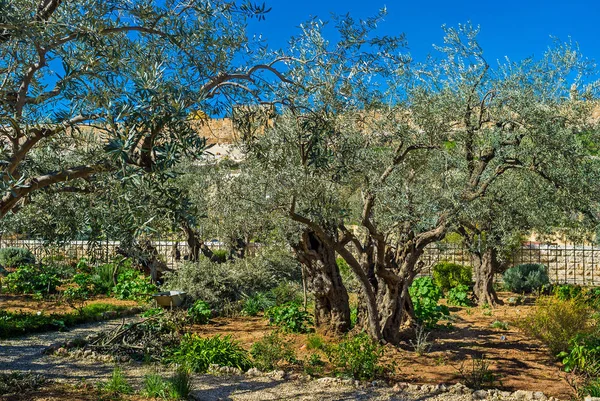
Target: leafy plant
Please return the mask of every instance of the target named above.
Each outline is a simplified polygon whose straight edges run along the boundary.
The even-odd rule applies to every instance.
[[[179,364],[199,373],[205,373],[210,365],[215,364],[219,366],[224,366],[235,367],[245,371],[252,367],[252,363],[246,351],[235,341],[229,335],[222,337],[218,335],[208,338],[202,338],[194,334],[185,334],[182,338],[179,346],[172,351],[171,361]]]
[[[199,324],[207,324],[212,316],[212,312],[210,307],[205,301],[197,300],[188,310],[188,314],[192,319],[193,322]]]
[[[347,337],[336,345],[328,346],[325,352],[331,364],[335,367],[338,374],[352,377],[358,380],[372,380],[383,373],[383,367],[379,365],[379,361],[383,354],[383,348],[378,343],[373,341],[366,333],[361,333],[355,336],[351,336]]]
[[[465,286],[469,287],[472,283],[472,267],[448,262],[440,262],[432,267],[433,277],[434,283],[443,291],[448,291],[452,288],[459,286]]]
[[[34,265],[25,265],[20,267],[15,271],[9,274],[3,279],[3,283],[9,292],[16,293],[47,295],[56,292],[56,288],[61,282],[59,275],[54,266]]]
[[[540,290],[545,286],[549,285],[549,279],[546,266],[541,264],[521,264],[506,270],[503,276],[503,281],[506,288],[510,291],[517,293],[529,293]]]
[[[435,326],[440,320],[450,315],[447,307],[442,305],[438,305],[438,301],[442,297],[442,293],[430,277],[421,277],[416,279],[415,279],[409,289],[409,291],[414,307],[415,314],[417,319],[424,324],[429,327]]]
[[[472,302],[469,296],[470,288],[466,285],[459,284],[455,287],[451,288],[448,292],[447,300],[449,305],[462,306],[471,306]]]
[[[251,348],[250,353],[253,359],[254,366],[263,371],[269,371],[274,369],[283,362],[294,363],[296,360],[296,356],[291,344],[291,343],[282,338],[278,332],[274,331],[267,335],[266,335],[260,340],[254,343]]]
[[[247,316],[256,316],[258,313],[263,312],[274,306],[275,302],[271,294],[264,292],[257,292],[251,296],[244,299],[242,309],[242,313]]]
[[[313,375],[319,375],[323,373],[325,365],[325,362],[321,359],[320,355],[316,353],[311,353],[308,359],[304,364],[304,370],[306,374]]]
[[[600,372],[600,338],[593,335],[582,335],[580,334],[571,339],[569,349],[558,354],[557,357],[561,359],[564,366],[564,370],[568,372],[575,372],[584,373],[591,376],[597,376]]]
[[[561,300],[569,300],[577,297],[582,295],[582,290],[581,286],[565,284],[566,285],[559,285],[554,288],[553,292],[556,297]]]
[[[155,398],[161,398],[165,399],[168,397],[170,388],[169,382],[164,379],[162,375],[156,374],[149,374],[144,377],[143,388],[142,392],[144,396]]]
[[[12,247],[5,248],[0,248],[0,265],[3,267],[14,268],[24,266],[32,265],[36,263],[36,259],[32,252],[26,248]]]
[[[276,306],[269,309],[266,314],[269,320],[270,324],[276,325],[289,332],[298,333],[306,333],[310,331],[310,325],[312,325],[312,320],[310,317],[309,313],[302,309],[300,305],[296,303],[290,303],[279,306]]]
[[[326,344],[324,340],[320,335],[316,334],[309,334],[307,337],[307,342],[306,344],[308,349],[315,350],[321,350],[325,348]]]
[[[131,269],[127,269],[118,274],[117,284],[113,289],[113,293],[117,299],[135,300],[139,301],[148,299],[151,294],[157,291],[157,287],[151,283],[149,278],[145,277],[141,272]]]
[[[110,379],[106,382],[99,385],[99,389],[104,392],[108,393],[110,395],[130,394],[134,392],[131,386],[128,382],[121,368],[115,367],[113,371]]]
[[[555,297],[545,296],[537,300],[535,310],[520,323],[521,328],[527,333],[540,340],[548,346],[551,352],[555,355],[559,353],[568,351],[571,340],[579,334],[589,334],[592,330],[591,323],[592,311],[586,304],[576,299],[566,300],[561,300]]]

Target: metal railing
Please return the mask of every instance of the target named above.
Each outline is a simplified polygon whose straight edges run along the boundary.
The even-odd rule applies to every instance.
[[[539,263],[547,265],[550,279],[553,283],[562,284],[566,283],[593,286],[600,285],[600,246],[571,244],[550,244],[528,243],[516,250],[507,262],[508,267],[523,263]],[[84,257],[95,263],[105,263],[117,256],[117,249],[120,245],[120,241],[73,241],[57,245],[38,240],[10,239],[1,238],[0,243],[0,248],[12,246],[27,248],[39,259],[50,257],[71,260],[77,260]],[[440,261],[445,261],[462,264],[473,265],[473,257],[466,247],[459,244],[437,243],[428,247],[421,259],[425,264],[427,270],[422,274],[431,274],[431,266]],[[171,268],[188,259],[189,250],[185,241],[163,240],[155,240],[150,242],[161,259]],[[212,249],[224,249],[224,244],[214,241],[206,244]],[[253,253],[258,244],[250,244],[249,253]]]

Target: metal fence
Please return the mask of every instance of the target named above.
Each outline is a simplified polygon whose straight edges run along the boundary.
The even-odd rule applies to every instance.
[[[509,258],[508,267],[523,263],[541,263],[547,266],[552,283],[563,284],[567,283],[593,286],[600,285],[600,246],[569,244],[550,244],[530,243],[524,245]],[[76,260],[85,257],[93,262],[103,263],[111,260],[117,255],[116,251],[121,242],[116,241],[73,241],[57,245],[38,240],[7,239],[1,238],[0,247],[13,246],[27,248],[39,259],[46,257],[60,257],[65,259]],[[425,264],[427,270],[424,274],[431,274],[431,266],[440,261],[447,261],[462,264],[473,265],[473,257],[466,248],[458,244],[437,243],[427,248],[421,259]],[[161,259],[171,268],[176,267],[178,263],[187,259],[188,253],[187,243],[183,241],[161,240],[150,241]],[[206,243],[212,250],[224,248],[223,244],[216,241]],[[257,245],[252,243],[248,253],[253,253]]]

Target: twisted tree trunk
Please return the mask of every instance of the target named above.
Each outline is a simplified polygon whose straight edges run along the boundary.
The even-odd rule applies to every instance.
[[[307,288],[315,296],[315,325],[319,331],[336,335],[347,332],[350,328],[350,311],[348,294],[341,277],[336,261],[335,251],[324,243],[311,231],[305,231],[299,244],[294,246],[297,258],[304,267],[306,275]]]
[[[475,253],[474,258],[475,262],[473,268],[474,288],[473,290],[478,304],[481,305],[487,304],[491,306],[501,303],[493,287],[494,274],[499,271],[500,267],[496,249],[492,247],[484,250],[482,253]]]

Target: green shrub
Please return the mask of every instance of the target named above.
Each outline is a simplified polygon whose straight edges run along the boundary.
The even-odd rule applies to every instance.
[[[554,287],[553,292],[556,297],[561,300],[569,300],[581,296],[583,292],[581,286],[575,285],[565,284],[567,285],[559,285]]]
[[[347,337],[337,345],[330,346],[326,348],[326,354],[331,363],[335,368],[337,374],[352,377],[358,380],[371,380],[383,373],[383,367],[379,365],[379,361],[383,354],[383,348],[379,344],[375,342],[364,332],[355,336]]]
[[[245,371],[253,366],[247,352],[235,341],[229,335],[222,337],[219,335],[208,338],[202,338],[193,334],[187,334],[182,337],[180,345],[172,352],[171,361],[187,367],[193,371],[199,373],[205,373],[212,364],[223,366],[235,367]]]
[[[148,299],[151,295],[157,291],[157,287],[151,283],[149,278],[144,276],[143,273],[132,269],[127,269],[118,274],[117,284],[113,289],[113,293],[117,299],[142,301]]]
[[[528,316],[520,322],[522,329],[529,334],[539,339],[548,346],[554,356],[561,352],[568,352],[571,340],[580,334],[586,334],[590,333],[592,329],[591,324],[592,310],[585,304],[576,299],[566,300],[561,300],[555,297],[544,296],[539,298],[537,301],[535,310]]]
[[[205,301],[197,300],[188,310],[188,314],[192,319],[193,322],[199,324],[207,324],[212,316],[212,312],[209,305]]]
[[[579,334],[572,338],[569,345],[569,350],[559,353],[558,356],[562,361],[565,371],[572,372],[584,373],[591,376],[597,376],[600,372],[600,338],[593,335],[583,335]]]
[[[243,300],[242,313],[247,316],[255,316],[259,313],[267,310],[275,305],[275,302],[271,293],[262,292],[258,292],[248,297]]]
[[[300,269],[298,263],[289,253],[269,248],[261,251],[258,255],[244,258],[231,260],[224,263],[215,263],[204,257],[193,263],[184,263],[174,272],[165,274],[165,283],[162,288],[170,290],[175,289],[184,291],[193,299],[202,299],[217,309],[218,314],[222,311],[222,305],[242,300],[244,295],[270,291],[282,284],[291,281],[301,282]],[[278,303],[280,295],[288,296],[289,294],[273,294]],[[300,285],[295,285],[296,290]]]
[[[4,267],[13,268],[23,266],[32,265],[36,263],[35,257],[30,250],[24,248],[14,247],[8,247],[0,249],[0,265]]]
[[[443,305],[438,305],[438,302],[442,296],[442,292],[439,287],[436,286],[431,277],[421,277],[416,279],[415,279],[409,289],[409,293],[414,306],[415,315],[418,320],[429,327],[435,326],[439,320],[450,315],[447,307]]]
[[[282,362],[295,363],[296,361],[296,356],[291,344],[280,336],[278,332],[274,331],[272,332],[253,344],[250,351],[255,367],[263,371],[270,371],[279,366]]]
[[[452,288],[456,287],[460,285],[470,287],[472,284],[472,267],[448,262],[440,262],[433,266],[432,270],[434,283],[444,292],[448,291]]]
[[[600,378],[595,378],[587,381],[578,391],[579,395],[579,399],[582,399],[588,395],[592,397],[600,397]]]
[[[316,334],[309,334],[307,337],[307,348],[313,350],[322,350],[325,348],[326,344],[324,340],[320,335]]]
[[[36,294],[45,295],[55,293],[57,287],[61,282],[58,271],[53,266],[31,265],[25,265],[18,268],[14,272],[7,275],[3,280],[3,285],[6,286],[7,291],[13,293]]]
[[[291,303],[278,306],[276,306],[269,309],[266,314],[271,324],[281,327],[285,331],[296,333],[306,333],[310,331],[310,325],[312,325],[312,320],[308,312],[306,312],[298,303]]]
[[[458,286],[451,288],[448,292],[447,300],[449,305],[460,306],[470,306],[473,304],[469,296],[470,288],[465,285],[458,285]]]
[[[303,297],[300,283],[287,281],[281,283],[275,287],[270,290],[270,296],[278,306],[290,303],[297,303],[299,304],[303,302]]]
[[[493,328],[503,330],[508,330],[509,327],[508,323],[502,321],[496,320],[490,326]]]
[[[509,291],[517,293],[529,293],[540,290],[545,286],[549,285],[549,279],[546,266],[539,264],[521,264],[506,270],[503,276],[503,281],[505,286]]]

